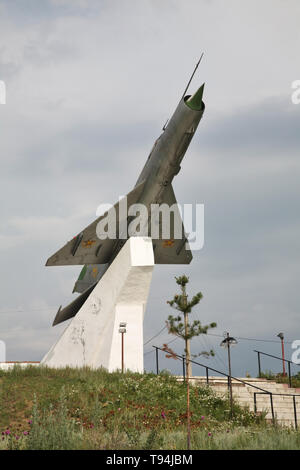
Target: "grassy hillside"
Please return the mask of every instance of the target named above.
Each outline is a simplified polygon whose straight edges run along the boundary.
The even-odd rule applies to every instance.
[[[0,430],[1,434],[0,449],[185,449],[186,441],[186,416],[185,412],[186,400],[186,386],[175,381],[173,376],[164,375],[121,373],[110,374],[103,370],[74,369],[55,370],[46,368],[30,367],[23,370],[15,368],[9,372],[0,371]],[[260,418],[247,411],[235,406],[235,418],[229,421],[229,401],[218,398],[209,388],[194,386],[191,393],[192,431],[192,449],[209,448],[300,448],[300,434],[296,432],[270,428],[266,431],[267,424]]]

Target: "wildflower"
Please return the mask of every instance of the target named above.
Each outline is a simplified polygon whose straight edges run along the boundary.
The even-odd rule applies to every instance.
[[[19,438],[19,436],[15,436],[16,440],[20,439]]]
[[[31,425],[32,424],[32,420],[29,420],[28,423],[29,424]]]
[[[6,435],[10,435],[10,433],[11,433],[9,429],[8,428],[5,432]]]
[[[203,416],[201,416],[201,420],[204,420],[206,418]]]
[[[24,435],[28,435],[30,433],[28,431],[24,431],[23,434]]]
[[[210,432],[208,432],[208,436],[211,437],[212,435],[212,433]]]
[[[94,428],[94,424],[91,423],[89,427],[92,428]]]
[[[166,415],[164,411],[161,413],[161,416],[164,420],[166,417]]]

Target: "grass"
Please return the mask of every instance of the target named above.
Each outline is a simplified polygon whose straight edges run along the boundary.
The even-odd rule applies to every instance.
[[[2,435],[0,441],[0,449],[166,449],[186,449],[186,385],[176,381],[174,377],[163,373],[158,376],[152,374],[110,373],[104,370],[74,369],[53,369],[34,367],[23,369],[16,367],[9,372],[0,371],[0,431]],[[227,400],[219,398],[207,387],[192,386],[191,397],[192,449],[295,449],[300,447],[300,434],[296,431],[274,428],[265,423],[263,417],[259,417],[235,405],[233,421],[229,419],[229,404]]]

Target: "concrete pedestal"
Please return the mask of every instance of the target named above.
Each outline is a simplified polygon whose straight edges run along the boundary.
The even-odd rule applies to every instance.
[[[43,358],[40,364],[56,368],[68,366],[73,367],[79,367],[88,366],[92,368],[104,367],[110,371],[121,369],[121,335],[119,331],[119,322],[127,322],[126,331],[124,335],[124,365],[127,370],[143,373],[144,369],[143,360],[143,319],[151,281],[154,262],[152,243],[151,238],[141,237],[132,237],[126,243],[116,258],[57,342]]]

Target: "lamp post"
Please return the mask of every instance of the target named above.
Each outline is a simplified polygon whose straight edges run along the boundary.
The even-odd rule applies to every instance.
[[[282,358],[283,372],[283,376],[286,376],[285,367],[285,362],[284,345],[284,334],[281,332],[276,336],[279,337],[281,341],[282,353]]]
[[[119,333],[121,333],[121,365],[122,373],[124,373],[124,335],[126,332],[126,322],[120,322],[119,327]]]
[[[231,362],[230,351],[230,347],[236,345],[237,343],[236,339],[232,337],[230,337],[228,332],[224,334],[225,338],[220,344],[221,347],[226,348],[227,348],[228,354],[228,362],[229,382],[230,403],[231,415],[231,419],[233,416],[233,401],[232,390],[231,369]]]

